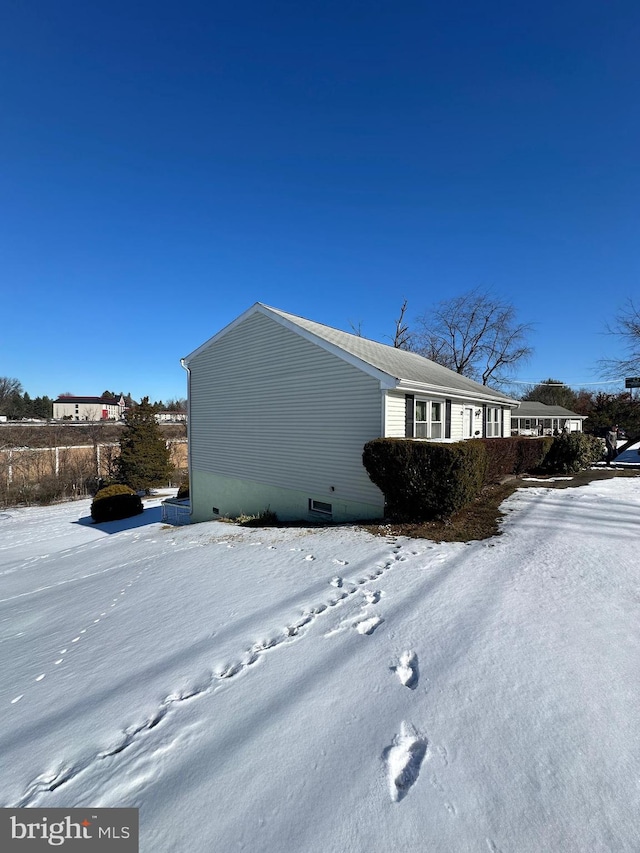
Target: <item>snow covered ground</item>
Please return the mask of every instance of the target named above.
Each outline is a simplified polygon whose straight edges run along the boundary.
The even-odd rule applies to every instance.
[[[90,524],[88,501],[47,508],[15,509],[0,513],[0,611],[2,676],[0,680],[0,806],[139,806],[142,853],[233,851],[256,853],[367,853],[427,851],[490,853],[640,851],[640,478],[618,478],[564,491],[533,486],[509,498],[503,536],[483,542],[452,544],[374,536],[357,529],[248,529],[217,522],[181,528],[163,527],[157,500],[135,519],[98,526]]]

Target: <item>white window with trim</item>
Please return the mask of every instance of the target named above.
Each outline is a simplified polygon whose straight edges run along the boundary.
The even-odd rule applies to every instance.
[[[500,412],[502,411],[497,407],[488,407],[486,411],[486,437],[500,437],[501,431]]]
[[[444,415],[445,407],[443,402],[419,399],[415,400],[414,419],[414,438],[424,438],[439,439],[444,437]]]

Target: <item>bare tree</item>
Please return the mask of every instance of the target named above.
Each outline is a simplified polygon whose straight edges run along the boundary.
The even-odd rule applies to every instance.
[[[164,407],[165,411],[182,413],[187,411],[187,402],[186,398],[170,398]]]
[[[418,318],[418,326],[415,336],[415,350],[436,362],[484,384],[502,385],[508,383],[516,366],[530,357],[532,350],[526,343],[527,336],[532,330],[532,325],[517,322],[514,305],[496,298],[490,291],[477,288],[459,296],[442,301],[429,312]]]
[[[4,414],[11,415],[17,398],[21,397],[23,389],[21,383],[16,378],[0,377],[0,414]]]
[[[393,347],[405,350],[411,350],[414,336],[409,327],[405,319],[408,302],[405,298],[401,307],[399,316],[395,321],[395,328],[394,335],[392,339]]]
[[[615,357],[603,358],[598,361],[601,374],[606,378],[617,379],[629,376],[640,376],[640,309],[635,304],[632,299],[628,299],[624,306],[615,318],[613,326],[607,326],[607,332],[617,337],[620,344],[622,355]]]

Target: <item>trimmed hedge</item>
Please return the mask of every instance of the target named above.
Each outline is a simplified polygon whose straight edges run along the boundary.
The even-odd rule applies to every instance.
[[[513,473],[520,474],[539,470],[544,467],[547,458],[551,448],[556,440],[553,437],[549,436],[538,438],[518,437],[519,442],[519,450],[518,465]]]
[[[479,492],[485,480],[488,456],[480,442],[434,443],[420,442],[404,439],[377,439],[366,443],[363,453],[363,464],[370,478],[385,495],[387,513],[390,518],[400,520],[422,520],[447,517],[473,500]]]
[[[487,456],[487,471],[485,483],[494,483],[509,475],[516,475],[541,469],[554,441],[552,437],[531,438],[519,436],[502,438],[484,438],[472,440],[483,445]]]
[[[386,514],[391,520],[418,521],[448,517],[468,504],[477,496],[484,485],[498,481],[503,477],[537,471],[549,473],[572,473],[589,467],[603,458],[602,441],[582,433],[571,433],[554,437],[531,438],[519,436],[504,438],[476,439],[453,443],[420,442],[409,439],[376,439],[365,444],[363,455],[363,464],[370,478],[385,496]]]
[[[95,523],[124,519],[142,513],[144,508],[140,496],[132,489],[124,485],[114,484],[104,488],[96,494],[91,505],[91,515]]]

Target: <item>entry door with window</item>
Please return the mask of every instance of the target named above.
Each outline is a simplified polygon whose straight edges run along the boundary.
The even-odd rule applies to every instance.
[[[464,423],[463,434],[464,438],[472,438],[474,434],[474,411],[473,407],[464,406]]]

